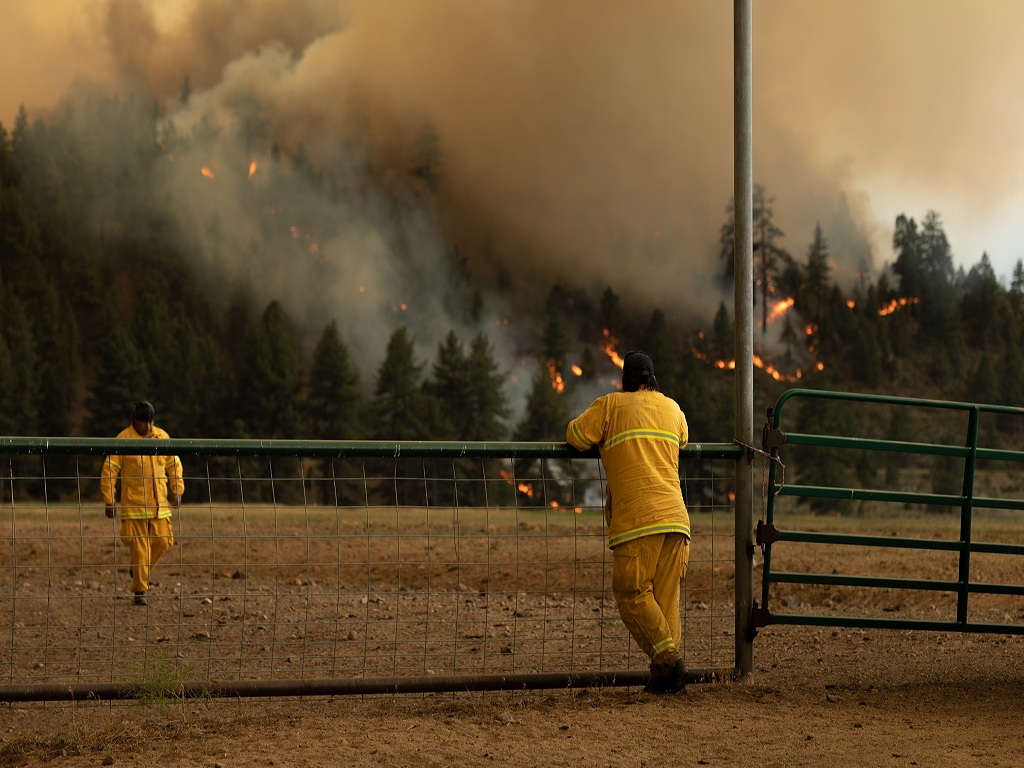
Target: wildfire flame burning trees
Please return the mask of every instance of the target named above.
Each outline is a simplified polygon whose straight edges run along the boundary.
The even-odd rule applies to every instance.
[[[770,323],[784,316],[787,311],[795,305],[795,298],[786,298],[776,303],[767,317],[767,322]]]
[[[546,365],[550,377],[553,389],[560,394],[564,393],[565,387],[565,383],[561,374],[559,371],[555,360],[547,360]]]
[[[879,309],[877,314],[880,316],[887,316],[907,306],[919,303],[919,298],[895,298]]]
[[[537,494],[534,483],[516,479],[513,472],[502,469],[499,474],[505,482],[514,487],[517,493],[521,494],[531,501],[540,501],[540,497]],[[583,508],[579,507],[562,506],[558,500],[552,499],[547,501],[546,506],[555,509],[564,509],[579,514],[583,512]],[[543,481],[540,481],[542,485],[543,491]]]
[[[621,369],[624,364],[623,358],[617,353],[616,348],[618,341],[611,333],[609,329],[606,328],[602,331],[604,339],[602,346],[602,351],[615,365]]]

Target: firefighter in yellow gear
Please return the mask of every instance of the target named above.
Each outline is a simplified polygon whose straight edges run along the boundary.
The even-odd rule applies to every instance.
[[[612,592],[623,622],[635,640],[651,660],[651,677],[645,689],[653,693],[675,693],[685,688],[686,670],[681,654],[680,590],[689,560],[690,522],[679,482],[679,453],[688,441],[687,419],[677,403],[660,392],[651,358],[643,352],[629,352],[623,360],[622,391],[601,396],[567,426],[566,442],[580,451],[598,447],[606,476],[605,513],[609,546],[613,552]]]
[[[132,576],[131,588],[136,605],[147,605],[151,569],[174,543],[171,511],[179,507],[184,490],[184,482],[180,458],[170,455],[108,455],[104,461],[101,474],[101,490],[105,505],[105,513],[108,518],[114,518],[117,483],[120,476],[121,491],[120,500],[121,540],[128,549]],[[169,439],[169,433],[154,425],[155,409],[148,401],[135,403],[131,424],[117,435],[117,439]]]

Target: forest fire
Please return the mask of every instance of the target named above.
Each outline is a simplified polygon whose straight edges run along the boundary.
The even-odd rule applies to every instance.
[[[900,309],[910,305],[919,303],[919,298],[897,298],[892,300],[887,304],[878,310],[878,316],[886,316],[891,314]]]
[[[789,309],[793,307],[795,303],[795,299],[791,297],[782,300],[776,303],[767,317],[767,322],[770,323],[782,317]]]
[[[560,394],[564,393],[565,385],[562,375],[558,370],[554,360],[549,360],[545,363],[551,380],[553,389]]]
[[[602,346],[602,351],[617,367],[622,368],[624,363],[623,358],[617,353],[616,348],[618,341],[611,333],[609,329],[605,328],[602,332],[606,342]]]
[[[758,354],[754,354],[752,360],[753,365],[767,374],[777,381],[795,382],[803,379],[803,372],[798,369],[791,375],[786,375]],[[721,360],[711,361],[708,356],[695,350],[694,354],[697,358],[709,363],[719,370],[735,370],[736,365],[735,360]],[[820,371],[824,370],[824,364],[818,361],[815,365],[816,370]]]
[[[512,472],[503,469],[499,471],[500,476],[510,485],[514,485],[517,491],[532,499],[534,494],[534,492],[532,484],[524,482],[516,482]]]

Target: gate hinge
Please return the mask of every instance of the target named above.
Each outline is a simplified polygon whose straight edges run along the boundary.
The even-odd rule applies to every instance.
[[[754,600],[751,612],[751,625],[754,629],[754,634],[756,634],[756,629],[774,624],[774,616],[770,611],[759,607],[758,602]]]
[[[755,541],[757,545],[763,547],[777,542],[781,539],[781,535],[779,531],[773,523],[767,523],[762,520],[758,520],[756,525],[755,534]]]

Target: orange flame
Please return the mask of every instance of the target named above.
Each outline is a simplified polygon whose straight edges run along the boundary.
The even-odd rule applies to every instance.
[[[759,355],[755,354],[752,359],[753,365],[762,370],[777,381],[787,381],[792,382],[802,378],[802,372],[797,370],[792,377],[784,374],[771,364],[766,361]],[[722,360],[710,361],[707,356],[695,351],[694,353],[697,358],[710,362],[717,368],[721,370],[735,370],[736,365],[735,360]],[[817,362],[817,370],[823,370],[823,364]]]
[[[557,369],[554,360],[548,360],[546,365],[552,384],[553,389],[560,394],[564,392],[565,386],[561,373]]]
[[[215,174],[213,170],[208,167],[202,167],[201,170],[201,174],[205,177],[211,179],[215,179]]]
[[[776,303],[767,317],[767,322],[772,322],[776,320],[786,313],[795,303],[795,298],[787,298]]]
[[[919,299],[915,298],[900,298],[892,300],[878,311],[878,316],[885,316],[893,313],[897,310],[906,306],[919,303]]]
[[[533,498],[534,492],[532,484],[524,482],[515,483],[514,476],[512,472],[503,469],[499,469],[499,475],[511,486],[514,482],[517,491],[524,494],[529,498]]]
[[[258,165],[256,158],[253,158],[249,165],[248,175],[250,178],[254,176],[257,170]]]
[[[572,373],[577,377],[582,376],[583,372],[582,368],[578,365],[573,364],[571,368]]]
[[[602,350],[617,367],[622,368],[624,363],[623,358],[617,353],[615,348],[618,342],[616,338],[611,333],[607,328],[602,331],[606,342],[602,346]]]

